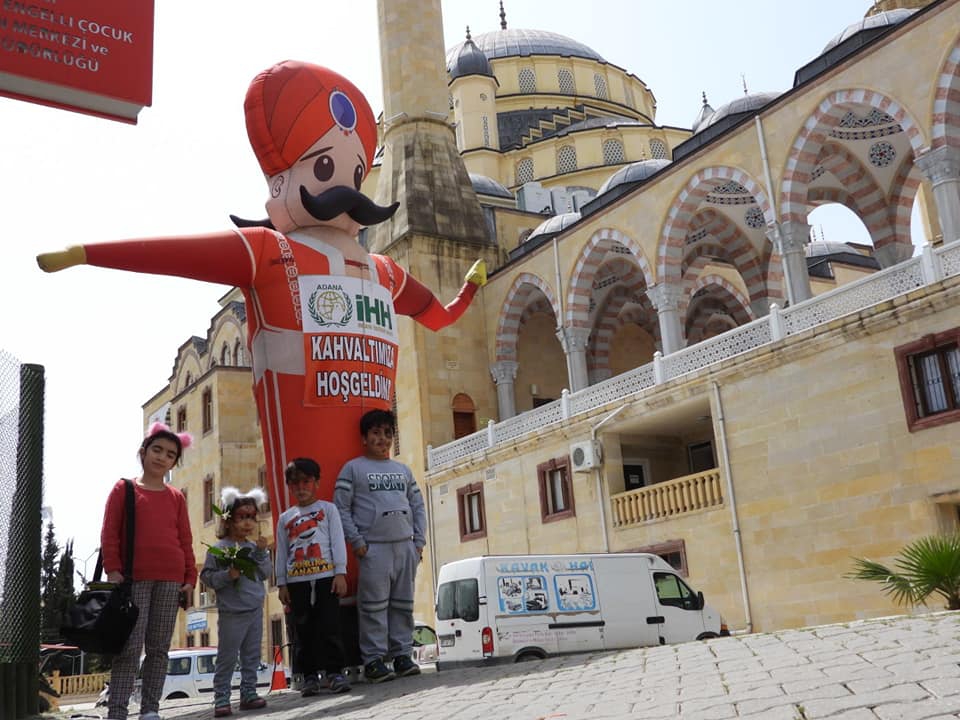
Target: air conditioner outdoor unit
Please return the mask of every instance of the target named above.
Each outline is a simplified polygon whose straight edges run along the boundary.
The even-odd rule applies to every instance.
[[[574,472],[588,472],[600,466],[602,462],[602,449],[599,441],[588,441],[570,444],[570,454],[572,466]]]
[[[212,599],[212,594],[205,591],[200,593],[199,600],[199,607],[205,607],[209,606],[213,604]]]

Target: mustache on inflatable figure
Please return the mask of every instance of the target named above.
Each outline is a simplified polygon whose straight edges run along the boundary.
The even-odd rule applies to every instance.
[[[313,457],[321,464],[320,498],[331,500],[338,471],[348,459],[362,454],[358,419],[370,409],[390,409],[396,375],[397,337],[395,314],[407,315],[431,330],[440,330],[460,318],[487,277],[483,260],[472,265],[457,296],[446,306],[390,257],[367,253],[356,240],[361,227],[389,220],[398,206],[380,207],[358,191],[373,161],[377,137],[375,118],[365,98],[348,79],[331,70],[304,62],[283,61],[259,74],[250,84],[244,106],[248,136],[271,192],[266,204],[268,221],[248,221],[233,217],[236,228],[201,235],[131,239],[83,245],[37,256],[38,265],[48,273],[83,264],[139,272],[183,277],[240,287],[245,295],[254,391],[266,458],[268,491],[274,519],[291,504],[284,483],[284,466],[295,457]],[[356,562],[351,558],[348,569],[349,594],[356,590]],[[344,353],[344,347],[376,348],[376,352]]]

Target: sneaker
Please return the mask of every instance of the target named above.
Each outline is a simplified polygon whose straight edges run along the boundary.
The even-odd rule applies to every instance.
[[[399,656],[394,658],[393,663],[393,670],[397,677],[406,677],[420,674],[422,669],[408,656]]]
[[[364,667],[364,675],[368,683],[377,683],[393,679],[395,675],[384,663],[380,658],[367,663]]]
[[[239,710],[251,710],[264,708],[267,704],[266,700],[254,693],[254,694],[248,696],[242,697],[239,706]]]
[[[331,694],[337,694],[347,692],[351,690],[351,686],[345,677],[341,673],[329,674],[326,685]]]
[[[223,717],[230,716],[232,712],[231,706],[228,701],[226,704],[219,704],[215,705],[214,714],[215,717]]]
[[[302,686],[301,693],[301,697],[310,697],[318,695],[320,690],[320,685],[318,676],[315,674],[310,675],[305,675]]]
[[[148,712],[140,714],[140,720],[162,720],[162,719],[158,712],[154,711],[150,711]]]

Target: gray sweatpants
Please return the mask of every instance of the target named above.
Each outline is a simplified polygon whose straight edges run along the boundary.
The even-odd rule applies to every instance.
[[[392,543],[369,543],[367,555],[359,559],[358,607],[359,643],[362,659],[365,664],[379,658],[390,659],[401,656],[409,656],[412,648],[414,593],[415,575],[419,558],[412,540]]]
[[[257,669],[261,659],[261,644],[263,625],[263,606],[244,612],[218,612],[218,649],[213,683],[215,705],[229,704],[231,693],[231,681],[239,655],[241,678],[240,692],[241,700],[256,695]]]

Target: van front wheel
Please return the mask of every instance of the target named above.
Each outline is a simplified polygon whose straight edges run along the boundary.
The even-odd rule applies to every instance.
[[[705,632],[701,634],[695,639],[700,640],[705,640],[714,639],[720,637],[716,633],[710,632]]]
[[[174,692],[167,696],[166,700],[180,699],[184,699],[189,696],[185,693],[181,692],[177,691],[179,692]]]

